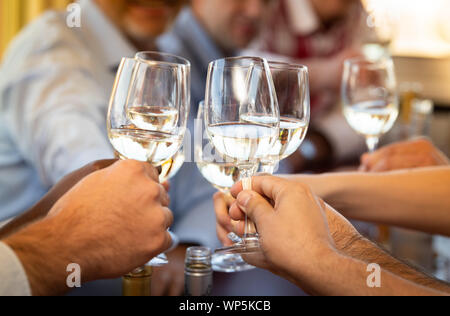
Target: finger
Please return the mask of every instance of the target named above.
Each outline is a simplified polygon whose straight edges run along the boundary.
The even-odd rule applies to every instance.
[[[170,183],[171,182],[167,181],[162,184],[167,192],[171,191],[170,190]]]
[[[240,220],[242,221],[232,221],[233,228],[233,232],[237,235],[241,237],[245,234],[245,220]]]
[[[253,191],[270,199],[275,201],[278,195],[284,187],[284,186],[289,185],[289,181],[284,179],[272,176],[261,176],[257,177],[252,177],[252,191]],[[243,191],[243,187],[241,181],[231,188],[231,194],[236,197],[239,193]]]
[[[162,209],[164,217],[164,225],[165,229],[169,229],[171,225],[172,226],[174,219],[172,211],[168,208],[167,207],[163,207]]]
[[[220,242],[226,247],[228,247],[232,245],[232,244],[231,240],[227,237],[228,235],[231,231],[228,231],[224,229],[221,225],[217,224],[216,226],[217,234],[218,237]]]
[[[160,184],[159,186],[160,190],[160,201],[162,205],[168,207],[170,204],[170,197],[166,190],[164,186]]]
[[[245,214],[240,208],[236,202],[230,207],[229,211],[229,215],[232,221],[240,221],[245,219]]]
[[[227,230],[232,231],[231,219],[228,213],[228,209],[229,209],[226,197],[223,193],[219,192],[214,195],[213,199],[215,212],[217,221],[219,225],[223,227]]]
[[[271,204],[267,202],[267,200],[257,193],[252,191],[243,191],[238,195],[237,200],[237,204],[242,211],[246,213],[249,218],[254,221],[258,227],[258,223],[262,223],[266,217],[274,212],[274,210]]]
[[[155,167],[148,163],[142,163],[142,166],[146,175],[151,179],[156,182],[159,183],[159,173]]]

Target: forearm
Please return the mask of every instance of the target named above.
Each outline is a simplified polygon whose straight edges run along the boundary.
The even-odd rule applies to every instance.
[[[351,238],[337,238],[340,239],[338,250],[345,255],[359,260],[364,262],[377,264],[385,270],[390,272],[406,280],[425,287],[450,294],[450,287],[446,284],[411,267],[407,264],[393,257],[373,243],[360,235],[356,237],[356,235]]]
[[[368,267],[369,263],[347,256],[336,251],[332,251],[325,255],[326,260],[321,260],[319,264],[309,270],[293,271],[292,274],[296,284],[312,294],[317,295],[342,296],[432,296],[445,295],[445,293],[413,283],[394,274],[385,269],[381,265],[380,278],[380,287],[371,288],[368,284],[372,272],[368,272]]]
[[[313,190],[317,194],[347,217],[353,219],[403,227],[450,236],[450,214],[449,210],[450,200],[450,167],[436,167],[436,168],[420,169],[376,174],[346,173],[327,174],[318,176],[288,176],[288,178],[308,184]]]
[[[70,260],[65,259],[66,249],[62,248],[61,241],[56,236],[52,236],[52,226],[51,221],[47,221],[31,226],[3,241],[14,251],[21,262],[26,272],[33,296],[58,295],[65,293],[68,289],[66,286],[66,269]]]

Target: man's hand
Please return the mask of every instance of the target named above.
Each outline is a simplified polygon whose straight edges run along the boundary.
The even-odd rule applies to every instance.
[[[27,212],[13,220],[3,227],[0,231],[0,239],[5,238],[18,231],[28,225],[45,217],[56,202],[75,185],[81,180],[92,173],[108,167],[118,160],[103,160],[91,163],[84,167],[66,176],[57,184],[34,206]]]
[[[359,233],[347,219],[328,205],[325,205],[325,212],[327,219],[329,230],[337,250],[347,253],[347,252],[353,243],[363,238]],[[243,234],[243,222],[235,221],[230,217],[229,212],[230,207],[237,201],[231,196],[219,192],[214,195],[214,202],[217,221],[217,235],[219,239],[225,247],[232,246],[232,241],[228,238],[228,234],[232,232],[240,234]],[[271,268],[262,260],[265,258],[258,258],[260,261],[264,268],[269,269]],[[242,213],[241,216],[245,216]]]
[[[107,279],[119,277],[146,263],[152,258],[170,248],[171,238],[167,230],[173,220],[172,214],[168,208],[169,198],[164,188],[159,184],[157,171],[147,163],[129,160],[117,162],[113,166],[90,175],[80,182],[55,204],[47,218],[22,230],[4,241],[16,252],[24,266],[34,295],[57,294],[67,291],[65,283],[67,275],[66,268],[69,263],[79,264],[82,270],[82,281],[86,282],[98,279]]]
[[[255,224],[259,234],[263,254],[265,261],[261,263],[259,259],[252,256],[244,257],[250,264],[264,268],[268,268],[272,271],[288,279],[298,282],[302,280],[306,281],[304,286],[308,286],[309,271],[316,271],[323,257],[336,252],[327,224],[325,209],[325,203],[316,197],[307,186],[274,177],[261,177],[253,177],[253,191],[242,191],[241,183],[234,186],[231,191],[232,195],[236,197],[236,202],[230,207],[230,218],[236,221],[242,221],[246,213]],[[243,225],[237,225],[236,231],[240,236],[243,232]]]
[[[393,144],[382,148],[371,154],[368,153],[362,156],[360,171],[369,172],[381,172],[422,167],[427,167],[449,165],[450,163],[449,159],[428,140],[424,138],[420,138],[415,140]]]
[[[152,283],[152,291],[151,289],[152,296],[181,296],[184,292],[184,272],[186,251],[189,246],[181,245],[167,254],[169,262],[168,264],[162,267],[153,268]]]

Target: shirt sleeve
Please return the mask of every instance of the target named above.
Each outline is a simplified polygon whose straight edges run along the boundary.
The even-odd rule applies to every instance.
[[[4,243],[0,242],[0,296],[31,296],[31,291],[29,283],[24,269],[20,261],[13,251]]]
[[[2,109],[9,133],[25,160],[37,170],[43,184],[49,187],[54,185],[65,175],[93,161],[113,157],[113,153],[106,136],[106,120],[107,96],[102,93],[104,91],[92,73],[75,62],[54,62],[50,67],[45,60],[38,60],[32,63],[40,67],[27,69],[14,81],[2,91],[3,102]],[[51,56],[46,56],[45,58],[52,60]]]

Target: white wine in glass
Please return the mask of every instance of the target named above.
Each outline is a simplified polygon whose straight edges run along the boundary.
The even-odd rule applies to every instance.
[[[309,74],[307,66],[278,62],[269,62],[271,72],[277,96],[280,113],[280,131],[277,139],[268,156],[263,160],[261,160],[261,167],[263,173],[273,174],[277,163],[287,158],[296,152],[305,139],[308,130],[310,119],[310,107]]]
[[[378,60],[370,60],[362,58],[351,59],[345,61],[342,86],[342,93],[343,112],[346,119],[350,126],[358,133],[364,136],[369,150],[371,152],[375,151],[381,136],[385,134],[391,130],[399,114],[399,105],[393,60],[387,56]]]
[[[204,150],[204,145],[203,141],[195,144],[195,160],[198,168],[203,177],[218,190],[226,195],[230,195],[230,190],[234,184],[238,182],[242,177],[241,171],[234,162],[227,162],[224,157],[215,155],[210,151]],[[212,258],[213,271],[227,273],[248,271],[253,269],[256,267],[250,265],[245,262],[240,254],[215,253]],[[204,110],[204,102],[201,102],[198,109],[197,122],[203,122]],[[258,171],[259,164],[255,164],[250,172],[254,173]],[[229,235],[233,237],[232,241],[241,241],[239,237],[234,234]],[[201,129],[203,136],[203,126]]]
[[[176,56],[149,52],[144,52],[137,55],[134,59],[128,58],[123,59],[119,68],[114,85],[109,106],[107,121],[107,128],[110,142],[121,159],[132,159],[150,163],[154,166],[163,168],[168,163],[172,163],[173,159],[180,150],[185,134],[190,102],[190,62]],[[139,267],[125,277],[124,284],[141,284],[145,295],[149,295],[147,283],[135,281],[146,271],[146,267]],[[150,265],[157,266],[168,263],[167,257],[162,254],[150,261]],[[124,289],[124,293],[129,291]]]
[[[217,60],[209,64],[205,101],[205,113],[204,118],[207,134],[211,143],[218,153],[239,168],[241,174],[244,189],[251,190],[251,178],[254,174],[254,166],[268,157],[273,146],[279,135],[280,117],[277,98],[269,66],[267,60],[255,57],[237,57]],[[241,243],[237,243],[232,247],[216,250],[220,253],[242,254],[260,252],[259,238],[254,224],[246,218],[245,223],[245,233]]]
[[[177,125],[178,119],[179,114],[177,109],[173,107],[153,106],[135,106],[128,109],[128,113],[130,121],[138,128],[146,130],[153,130],[165,132],[166,131],[171,131]]]

